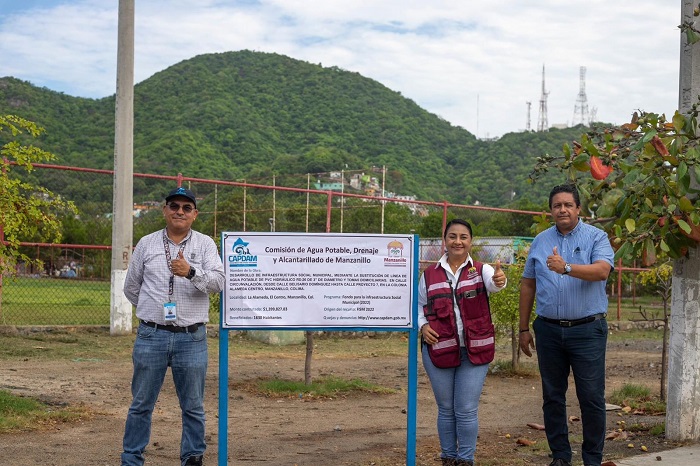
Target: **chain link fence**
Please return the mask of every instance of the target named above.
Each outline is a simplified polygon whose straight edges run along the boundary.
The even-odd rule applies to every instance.
[[[271,185],[254,184],[243,181],[230,182],[170,176],[137,174],[146,180],[134,185],[134,244],[140,237],[164,226],[161,210],[162,199],[152,199],[148,192],[168,192],[175,184],[187,186],[198,194],[199,215],[193,228],[210,235],[218,245],[222,231],[251,231],[369,233],[412,233],[423,217],[430,215],[445,220],[448,216],[466,219],[476,226],[472,257],[482,262],[493,263],[499,260],[505,265],[515,262],[517,252],[528,245],[533,238],[480,236],[479,228],[484,225],[514,224],[531,225],[536,212],[441,203],[394,197],[384,190],[368,195],[349,192],[350,182],[343,192],[322,190],[311,184],[308,176],[296,187],[280,186],[273,176]],[[43,263],[42,267],[32,264],[19,264],[14,275],[0,277],[0,325],[110,325],[111,247],[105,244],[110,239],[108,212],[88,220],[74,219],[85,224],[82,239],[104,244],[63,244],[22,243],[22,253]],[[441,238],[420,238],[419,257],[420,271],[441,257],[445,249]],[[67,186],[101,175],[111,177],[111,172],[103,170],[87,173],[88,169],[65,167],[59,169]],[[211,296],[210,322],[219,323],[219,296]],[[107,239],[99,239],[100,229],[106,229]],[[407,208],[397,213],[397,205]],[[69,181],[74,174],[77,180]]]
[[[16,276],[4,277],[2,291],[2,301],[0,307],[0,325],[30,326],[35,325],[97,325],[108,326],[110,322],[110,292],[109,251],[101,250],[76,254],[64,248],[61,255],[56,255],[52,266],[47,266],[41,271],[20,267]],[[484,238],[474,243],[474,258],[489,263],[499,259],[504,263],[509,263],[513,253],[510,247],[517,242],[509,238]],[[441,257],[443,250],[441,239],[420,239],[419,256],[421,270]],[[212,296],[210,310],[210,323],[219,323],[219,296]],[[49,247],[39,247],[40,255],[50,255]],[[81,251],[89,251],[89,248],[81,248]]]

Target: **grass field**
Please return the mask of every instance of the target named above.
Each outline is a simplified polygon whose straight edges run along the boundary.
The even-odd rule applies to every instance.
[[[2,295],[0,299],[0,325],[99,325],[110,326],[110,282],[106,281],[40,277],[42,278],[17,277],[3,279]],[[212,298],[216,312],[210,313],[210,323],[218,323],[218,295]],[[132,322],[137,322],[135,315]]]
[[[108,325],[110,310],[110,281],[88,281],[73,279],[45,278],[21,278],[7,278],[3,280],[2,308],[0,310],[0,323],[7,325]]]
[[[110,281],[49,278],[45,277],[39,278],[17,277],[19,278],[5,278],[3,282],[0,311],[0,325],[110,325]],[[643,320],[645,315],[649,318],[663,318],[663,312],[660,300],[657,296],[641,296],[636,298],[624,297],[622,300],[620,320]],[[209,322],[219,323],[218,306],[218,296],[213,296]],[[617,320],[617,297],[610,297],[608,310],[609,320]]]
[[[630,297],[623,297],[621,301],[620,310],[620,320],[631,320],[635,321],[647,319],[663,319],[663,306],[661,300],[658,296],[638,296],[634,298]],[[617,297],[609,297],[608,314],[608,320],[617,320]],[[670,312],[670,304],[669,302],[667,311]]]

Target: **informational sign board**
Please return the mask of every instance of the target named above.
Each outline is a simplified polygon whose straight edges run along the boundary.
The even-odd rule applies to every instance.
[[[232,329],[256,327],[271,328],[361,327],[410,329],[413,324],[412,310],[414,271],[412,256],[416,236],[357,234],[319,234],[235,232],[223,234],[224,261],[227,277],[223,297],[223,327]]]
[[[406,466],[416,466],[417,375],[418,331],[416,327],[417,311],[418,235],[261,233],[257,232],[223,232],[221,236],[222,259],[226,268],[226,283],[220,299],[219,374],[219,436],[218,465],[228,465],[229,331],[233,329],[376,331],[399,331],[408,333],[407,421],[406,438]]]

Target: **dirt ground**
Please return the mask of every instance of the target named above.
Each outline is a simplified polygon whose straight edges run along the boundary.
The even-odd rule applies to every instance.
[[[405,465],[407,438],[407,356],[384,356],[371,353],[369,357],[314,356],[313,368],[315,376],[333,375],[345,378],[358,378],[397,390],[396,394],[364,395],[322,400],[302,397],[275,399],[256,395],[242,389],[240,384],[259,378],[285,378],[303,381],[304,357],[302,350],[290,355],[282,346],[278,352],[240,356],[233,350],[229,356],[229,382],[228,465],[256,465],[260,464],[309,466],[346,465]],[[130,401],[131,360],[125,351],[112,358],[0,358],[0,388],[58,405],[84,405],[96,414],[78,422],[54,425],[38,431],[0,435],[0,464],[53,466],[57,465],[118,465],[125,417]],[[495,373],[487,377],[480,407],[480,431],[477,449],[478,466],[550,464],[544,432],[529,427],[528,423],[542,424],[540,383],[538,377],[505,377]],[[610,392],[628,382],[645,384],[658,393],[660,370],[660,343],[649,340],[609,342],[607,388]],[[169,372],[153,418],[153,432],[147,454],[147,465],[179,465],[180,418]],[[417,466],[439,466],[439,446],[435,428],[436,410],[428,379],[419,361],[418,373]],[[204,462],[209,465],[218,464],[218,339],[211,337],[212,341],[206,396],[208,448]],[[628,439],[606,441],[606,460],[640,453],[641,444],[650,452],[659,452],[675,446],[646,432],[630,433]],[[664,416],[642,416],[609,411],[608,431],[618,430],[623,419],[628,429],[634,425],[654,425],[663,423]],[[574,446],[580,442],[581,422],[573,420],[570,424]],[[572,381],[569,395],[570,415],[579,416]],[[0,335],[0,345],[13,344],[13,339]],[[518,438],[536,442],[529,446],[518,445]],[[508,349],[503,348],[497,358],[509,359]],[[365,345],[372,345],[374,338],[366,338]]]

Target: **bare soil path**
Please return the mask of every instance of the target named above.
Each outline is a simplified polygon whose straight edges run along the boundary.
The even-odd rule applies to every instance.
[[[333,375],[349,379],[357,378],[398,390],[394,394],[378,395],[363,394],[331,399],[311,399],[303,396],[278,399],[252,393],[244,389],[245,383],[260,378],[304,379],[304,345],[257,352],[247,351],[244,338],[232,342],[229,359],[229,465],[325,466],[330,465],[405,465],[407,386],[407,356],[385,351],[386,336],[351,340],[345,351],[325,350],[330,343],[319,337],[313,363],[314,376]],[[49,357],[46,352],[63,350],[75,340],[66,337],[67,343],[48,338],[27,342],[27,337],[0,334],[0,389],[38,398],[53,405],[85,405],[95,415],[75,423],[52,425],[38,431],[0,434],[0,464],[53,466],[82,465],[118,465],[125,417],[130,401],[131,337],[90,336],[96,356],[78,349],[70,356]],[[504,377],[495,373],[487,378],[480,408],[480,433],[477,451],[478,466],[549,464],[544,433],[527,426],[528,422],[542,424],[539,377]],[[608,359],[608,391],[612,391],[627,382],[644,384],[658,392],[660,344],[650,340],[609,342]],[[169,372],[154,414],[152,439],[148,451],[147,465],[179,465],[180,418]],[[418,383],[417,466],[439,465],[439,448],[435,427],[436,409],[427,377],[419,362]],[[207,465],[218,465],[218,340],[210,337],[210,366],[207,384]],[[645,432],[631,433],[629,440],[606,442],[606,457],[615,458],[641,453],[639,448],[643,443],[651,453],[675,446]],[[627,426],[661,424],[663,416],[633,416],[610,412],[608,426],[612,432],[623,419]],[[580,415],[571,383],[569,415]],[[572,438],[580,438],[580,421],[571,421]],[[520,437],[537,443],[531,446],[517,445]],[[408,344],[395,334],[392,345]],[[506,360],[510,357],[504,348],[497,357]]]

